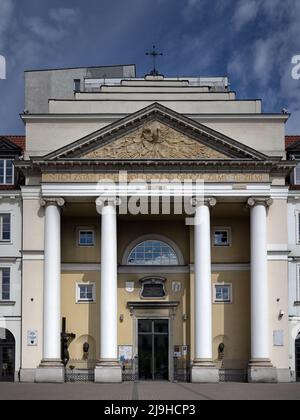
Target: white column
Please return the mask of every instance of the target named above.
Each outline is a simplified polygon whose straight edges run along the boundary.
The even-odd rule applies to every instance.
[[[211,273],[211,240],[210,217],[210,208],[216,204],[216,200],[212,198],[199,203],[196,209],[195,222],[195,310],[195,363],[212,363],[212,296]]]
[[[267,207],[273,203],[272,199],[258,198],[249,198],[248,203],[251,210],[251,300],[251,364],[266,364],[270,363],[269,341],[268,310],[268,286],[267,263]]]
[[[61,198],[57,199],[41,199],[41,205],[45,207],[44,249],[44,268],[43,323],[43,362],[58,363],[61,361],[61,220],[60,209],[64,204],[64,200]]]
[[[122,382],[122,373],[120,364],[118,361],[118,346],[117,344],[118,330],[117,277],[117,216],[116,207],[118,199],[107,199],[105,200],[100,197],[96,202],[97,210],[101,215],[101,294],[100,311],[101,315],[100,336],[100,360],[95,370],[95,382]]]
[[[118,357],[117,350],[117,317],[118,313],[117,300],[117,228],[116,209],[115,205],[112,201],[108,201],[102,210],[101,225],[101,350],[100,354],[101,360],[112,360],[116,361]]]

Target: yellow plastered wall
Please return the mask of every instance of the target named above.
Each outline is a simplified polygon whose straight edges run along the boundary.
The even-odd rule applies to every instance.
[[[220,343],[225,344],[223,366],[227,368],[245,368],[250,360],[251,346],[250,321],[250,272],[242,272],[234,271],[230,272],[212,273],[212,282],[213,288],[215,283],[232,284],[232,303],[228,304],[213,303],[213,356],[214,360],[218,361],[218,348]]]
[[[71,359],[83,359],[83,344],[87,341],[90,345],[90,359],[95,359],[99,357],[100,323],[100,276],[98,272],[87,272],[83,273],[69,272],[64,272],[62,275],[62,317],[65,317],[67,322],[67,332],[76,334],[76,338],[71,344],[69,350]],[[76,303],[76,284],[79,283],[87,283],[85,282],[96,283],[96,303]]]
[[[223,341],[225,345],[225,362],[228,367],[244,367],[250,357],[250,272],[227,271],[212,274],[212,288],[214,282],[220,282],[231,283],[233,287],[233,303],[228,305],[220,304],[213,304],[213,349],[214,359],[218,359],[218,346]],[[91,342],[95,341],[96,345],[95,356],[99,358],[100,320],[100,274],[96,272],[68,273],[62,274],[62,313],[67,319],[67,330],[76,334],[76,338],[70,347],[70,357],[76,359],[83,357],[83,337],[90,338]],[[156,234],[165,236],[175,242],[182,252],[186,266],[193,262],[193,228],[185,226],[184,220],[175,220],[171,218],[164,220],[155,219],[147,221],[136,219],[130,220],[118,219],[118,259],[120,265],[124,253],[130,243],[143,235]],[[62,227],[63,237],[63,263],[100,263],[100,217],[90,217],[76,217],[64,218]],[[166,274],[155,271],[152,275],[166,277],[167,300],[180,301],[173,323],[173,345],[189,345],[193,358],[194,340],[194,273]],[[220,217],[216,215],[212,217],[212,227],[230,227],[232,236],[232,246],[225,248],[212,248],[212,264],[225,263],[250,263],[250,233],[248,212],[244,212],[238,217]],[[132,274],[118,274],[118,345],[134,345],[134,322],[127,305],[128,301],[140,301],[140,280],[151,275],[151,271],[146,273],[138,272]],[[97,289],[97,304],[76,304],[76,282],[95,282]],[[96,243],[95,247],[85,249],[77,246],[77,233],[78,227],[94,227],[96,232]],[[181,293],[172,293],[172,281],[178,281],[182,283]],[[125,281],[134,282],[135,286],[134,292],[130,293],[125,290]],[[183,315],[187,315],[187,321],[183,321]],[[124,316],[123,322],[120,321],[120,315]],[[227,214],[231,211],[228,205]],[[153,310],[153,316],[158,314]]]
[[[69,350],[71,359],[83,359],[83,337],[93,346],[96,341],[96,349],[95,354],[90,354],[91,359],[99,357],[100,341],[100,278],[99,273],[95,272],[76,273],[72,272],[66,272],[62,274],[62,316],[67,318],[67,332],[76,334],[76,338],[71,344]],[[178,345],[189,344],[189,323],[190,315],[188,302],[189,290],[189,276],[186,274],[172,274],[166,276],[166,301],[174,301],[179,302],[173,322],[173,339],[174,345]],[[118,345],[133,345],[134,341],[133,332],[133,319],[127,306],[128,301],[141,301],[140,297],[141,285],[139,280],[146,276],[142,274],[127,275],[123,274],[118,276]],[[91,282],[96,284],[96,303],[76,303],[76,287],[77,283],[84,283]],[[134,292],[130,293],[125,290],[127,281],[134,282],[135,286]],[[175,281],[181,283],[181,291],[176,293],[172,291],[172,283]],[[183,314],[187,314],[187,321],[183,321]],[[125,316],[123,322],[120,321],[121,314]],[[158,314],[154,310],[152,313],[153,317]],[[151,317],[149,310],[146,315]]]

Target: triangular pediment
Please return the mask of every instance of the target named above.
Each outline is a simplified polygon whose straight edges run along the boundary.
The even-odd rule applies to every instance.
[[[219,160],[246,159],[265,160],[267,156],[222,134],[159,104],[156,103],[91,134],[63,148],[44,157],[45,160],[75,159],[90,160],[139,160],[143,159],[184,160]]]
[[[85,159],[192,159],[228,159],[228,156],[201,143],[166,125],[156,120],[144,125],[124,136],[116,140],[112,141],[107,145],[98,147],[92,151],[81,157]]]
[[[11,156],[16,156],[20,154],[22,150],[21,149],[21,148],[12,142],[7,138],[2,136],[1,138],[0,136],[0,155]]]

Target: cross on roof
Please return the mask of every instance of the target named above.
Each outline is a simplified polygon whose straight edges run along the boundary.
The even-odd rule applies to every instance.
[[[156,68],[156,60],[158,56],[163,56],[163,53],[158,52],[157,53],[156,48],[154,44],[152,51],[150,52],[146,52],[147,57],[148,56],[152,56],[153,60],[153,69],[150,73],[151,76],[159,76],[159,72]]]

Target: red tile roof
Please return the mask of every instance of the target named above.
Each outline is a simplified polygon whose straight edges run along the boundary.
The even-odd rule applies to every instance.
[[[25,136],[17,135],[0,135],[0,137],[3,137],[7,139],[13,143],[18,146],[24,151],[25,151],[26,143],[26,138]]]
[[[300,135],[287,135],[285,138],[285,145],[286,149],[290,146],[299,141],[300,141]]]

